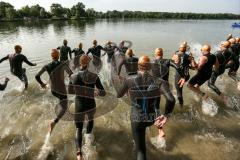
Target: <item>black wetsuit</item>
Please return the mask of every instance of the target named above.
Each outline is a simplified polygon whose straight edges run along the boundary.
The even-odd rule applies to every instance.
[[[115,54],[114,56],[115,52],[115,49],[118,47],[110,45],[106,45],[104,48],[105,51],[108,57],[107,60],[108,63],[112,63],[113,62],[114,64],[115,60]]]
[[[118,69],[118,75],[120,75],[123,64],[125,66],[126,72],[128,75],[133,75],[137,74],[138,66],[138,58],[136,57],[129,57],[124,59],[123,59],[121,63],[119,64]]]
[[[212,74],[214,64],[215,64],[217,59],[215,55],[210,53],[211,54],[205,55],[203,56],[207,57],[207,61],[202,68],[200,68],[197,72],[197,74],[190,79],[189,84],[193,86],[197,84],[199,86],[203,85],[206,81],[210,79]]]
[[[146,160],[146,151],[145,136],[146,128],[154,124],[154,120],[160,115],[159,113],[159,109],[156,108],[156,105],[157,99],[160,95],[160,84],[165,83],[164,81],[160,81],[152,76],[147,72],[146,71],[143,75],[139,73],[135,76],[131,77],[125,81],[123,85],[118,92],[117,95],[118,98],[122,97],[128,92],[130,96],[131,104],[131,125],[133,138],[135,143],[137,156],[137,160]],[[168,116],[172,112],[173,108],[167,108],[165,111],[165,115]]]
[[[70,94],[74,94],[76,95],[75,100],[75,115],[76,135],[76,144],[77,150],[81,151],[82,141],[82,135],[83,123],[85,119],[85,116],[87,116],[88,123],[87,126],[87,134],[90,134],[92,131],[94,123],[94,121],[93,121],[96,108],[96,104],[94,96],[95,87],[97,88],[99,92],[99,96],[105,96],[106,93],[100,80],[100,79],[97,74],[92,73],[87,70],[82,70],[77,73],[71,76],[69,87],[69,92]]]
[[[57,116],[54,121],[56,123],[60,120],[65,113],[67,109],[68,104],[67,93],[67,92],[64,81],[64,74],[65,70],[70,76],[72,73],[72,72],[68,66],[64,63],[57,60],[55,60],[50,63],[46,65],[39,71],[35,77],[38,82],[38,83],[42,85],[43,83],[40,77],[45,72],[47,72],[49,74],[50,78],[51,91],[53,95],[59,99],[60,111],[61,112],[57,113]]]
[[[67,46],[63,46],[65,45],[62,46],[57,48],[59,51],[60,49],[60,61],[62,62],[63,61],[67,61],[68,59],[68,53],[71,60],[72,59],[72,55],[71,48]]]
[[[100,68],[101,66],[101,50],[105,50],[104,49],[102,46],[98,45],[96,46],[92,46],[94,47],[89,48],[86,54],[87,54],[91,53],[93,56],[93,64],[96,66],[94,67]]]
[[[76,68],[80,66],[79,60],[81,56],[82,55],[86,53],[81,49],[79,48],[76,48],[72,50],[72,53],[74,53],[74,67]]]
[[[190,76],[189,72],[191,61],[190,59],[189,61],[189,55],[185,53],[181,54],[179,54],[179,52],[176,53],[177,55],[178,53],[181,59],[179,63],[177,65],[180,69],[181,73],[183,73],[184,77],[180,77],[182,76],[176,71],[175,78],[175,87],[177,91],[177,96],[180,104],[183,105],[184,101],[183,100],[183,87],[180,87],[178,83],[181,78],[184,78],[186,82],[189,80]]]
[[[151,69],[152,68],[153,77],[154,76],[163,80],[167,82],[166,83],[161,85],[162,92],[163,91],[165,91],[161,94],[163,94],[166,100],[165,108],[173,108],[175,104],[176,101],[170,89],[170,86],[168,82],[169,78],[169,70],[170,66],[174,68],[182,76],[180,77],[184,77],[179,68],[176,64],[172,61],[168,59],[155,59],[153,62]],[[159,97],[156,105],[158,106],[160,105],[160,101],[161,97]]]
[[[233,74],[233,73],[238,71],[239,67],[240,62],[239,64],[240,49],[240,44],[236,43],[238,44],[234,44],[231,48],[230,50],[232,51],[232,56],[231,60],[234,62],[226,66],[226,68],[230,68],[229,73],[228,71],[228,75],[234,80],[237,81],[235,74]]]
[[[227,50],[225,51],[217,51],[215,54],[216,57],[218,61],[219,65],[218,71],[213,70],[212,73],[212,74],[208,82],[208,86],[215,92],[219,95],[221,95],[221,93],[219,89],[215,86],[215,83],[218,77],[218,76],[222,75],[225,71],[226,66],[230,59],[231,59],[232,55],[232,53]]]
[[[0,91],[6,90],[5,89],[7,86],[8,81],[6,79],[4,83],[5,84],[0,84]]]
[[[22,68],[22,63],[24,62],[29,65],[31,66],[35,66],[35,64],[31,63],[27,58],[25,55],[21,54],[14,53],[16,54],[10,54],[0,60],[0,63],[8,59],[9,59],[10,66],[10,70],[12,74],[19,78],[25,85],[25,90],[28,86],[28,79],[26,75],[26,69],[24,68]]]
[[[125,55],[125,54],[128,49],[129,48],[124,46],[120,46],[116,49],[118,49],[119,53]]]

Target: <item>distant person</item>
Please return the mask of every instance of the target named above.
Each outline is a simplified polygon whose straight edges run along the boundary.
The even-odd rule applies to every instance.
[[[53,48],[51,53],[52,61],[46,65],[39,71],[35,77],[37,81],[41,86],[44,89],[46,89],[46,85],[48,85],[41,81],[41,75],[46,72],[47,72],[50,77],[50,81],[51,91],[52,95],[59,99],[60,112],[58,113],[56,118],[50,122],[49,127],[49,133],[52,133],[53,129],[55,126],[63,116],[67,110],[68,107],[67,90],[65,86],[64,79],[64,72],[66,71],[70,78],[71,74],[73,74],[69,67],[65,64],[67,63],[61,62],[59,60],[59,55],[60,57],[58,50],[54,49]]]
[[[216,81],[218,77],[224,73],[225,71],[226,66],[231,58],[232,54],[228,49],[230,46],[230,42],[228,41],[223,41],[225,42],[221,42],[220,46],[220,50],[218,50],[215,54],[216,57],[218,62],[219,66],[218,68],[214,68],[212,72],[212,74],[208,82],[208,86],[217,94],[219,95],[224,102],[226,102],[227,98],[218,88],[215,84]]]
[[[85,54],[85,53],[82,48],[83,48],[82,42],[81,44],[80,42],[78,48],[73,49],[72,52],[73,54],[74,52],[74,68],[80,67],[79,66],[79,60],[81,56],[81,55]]]
[[[150,58],[147,56],[143,56],[139,58],[138,65],[138,74],[129,78],[125,81],[121,87],[117,92],[117,97],[120,98],[124,96],[124,95],[128,93],[130,97],[132,109],[131,107],[131,115],[130,117],[131,121],[132,135],[135,143],[135,147],[137,156],[137,160],[147,160],[146,151],[146,129],[151,126],[155,123],[159,129],[165,125],[170,114],[174,110],[166,107],[164,115],[160,115],[158,111],[157,112],[155,106],[156,98],[160,96],[160,90],[159,86],[166,82],[163,81],[159,81],[149,74],[151,69]]]
[[[135,75],[137,74],[138,66],[138,58],[134,56],[133,50],[132,49],[128,49],[126,52],[126,56],[120,63],[118,67],[118,75],[120,79],[121,77],[121,70],[124,65],[126,70],[127,75]]]
[[[5,80],[4,84],[0,84],[0,91],[6,90],[4,89],[6,88],[9,81],[9,78],[5,78]]]
[[[172,60],[177,64],[178,68],[180,68],[181,73],[183,73],[185,81],[186,82],[190,79],[189,69],[193,69],[195,67],[196,63],[193,56],[191,54],[187,54],[187,46],[186,44],[182,44],[179,46],[179,50],[173,55]],[[176,71],[175,78],[175,85],[177,92],[177,96],[180,104],[182,107],[184,103],[183,96],[183,86],[181,86],[179,85],[179,81],[180,81],[182,77],[181,76],[178,71],[177,73]]]
[[[94,66],[99,70],[100,70],[102,64],[101,57],[101,53],[102,49],[104,52],[105,50],[102,46],[97,44],[97,40],[93,40],[93,46],[90,48],[88,50],[86,54],[87,54],[91,53],[93,57],[93,61],[92,61]]]
[[[90,59],[91,58],[86,55],[82,55],[80,58],[80,66],[81,70],[75,74],[72,75],[70,81],[69,88],[69,92],[70,94],[74,94],[76,95],[75,100],[75,114],[76,136],[77,158],[79,160],[83,160],[82,153],[82,133],[84,121],[87,121],[87,126],[86,137],[85,137],[88,144],[86,145],[90,145],[93,141],[94,136],[93,138],[92,132],[94,124],[94,116],[96,109],[95,95],[96,96],[105,96],[106,92],[105,91],[98,75],[89,71],[88,70]],[[85,119],[85,115],[86,117],[88,119]]]
[[[114,45],[111,41],[107,41],[107,42],[104,48],[105,52],[102,56],[107,55],[107,62],[110,63],[114,64],[115,66],[115,52],[117,48],[118,47]]]
[[[117,49],[118,50],[120,54],[125,55],[125,54],[128,49],[129,48],[125,46],[125,41],[121,41]]]
[[[202,55],[199,60],[199,62],[196,67],[197,72],[189,81],[188,85],[189,89],[201,96],[205,101],[208,97],[208,95],[200,90],[200,86],[201,86],[207,81],[211,78],[213,67],[215,67],[215,70],[218,70],[219,66],[218,60],[215,55],[211,53],[211,46],[209,45],[203,45],[201,49]]]
[[[59,47],[56,48],[59,50],[60,50],[60,60],[61,62],[65,62],[68,61],[68,56],[69,54],[69,58],[72,59],[72,54],[71,49],[68,45],[68,42],[65,38],[63,41],[63,45]]]
[[[9,60],[10,66],[10,70],[13,75],[17,77],[23,82],[25,86],[25,91],[28,87],[28,79],[26,73],[26,69],[24,68],[22,68],[22,63],[24,62],[29,65],[31,66],[35,66],[38,64],[34,63],[31,63],[27,58],[25,55],[21,54],[22,50],[22,47],[19,45],[14,46],[15,52],[14,54],[10,54],[0,60],[0,64],[1,63],[6,60]]]

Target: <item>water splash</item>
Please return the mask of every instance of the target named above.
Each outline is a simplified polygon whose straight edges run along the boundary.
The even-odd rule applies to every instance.
[[[93,145],[94,140],[94,136],[91,134],[85,134],[84,139],[85,142],[83,146],[82,147],[84,160],[96,160],[97,158],[97,152],[96,147],[97,146]]]
[[[153,144],[155,148],[156,147],[158,149],[166,149],[166,139],[163,137],[161,137],[161,138],[157,136],[150,139],[150,140],[152,144],[152,146]]]
[[[202,110],[203,114],[208,115],[212,117],[214,117],[218,112],[218,108],[219,108],[214,100],[210,98],[206,99],[208,100],[203,100],[202,103]]]
[[[240,91],[240,82],[238,82],[237,85],[238,90]]]
[[[50,133],[48,133],[45,138],[44,143],[41,149],[37,159],[40,160],[45,160],[50,152],[53,150],[53,147],[51,143],[50,142]]]

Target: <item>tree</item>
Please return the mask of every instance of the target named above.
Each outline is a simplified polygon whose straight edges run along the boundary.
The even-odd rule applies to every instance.
[[[18,11],[21,17],[29,17],[30,15],[30,7],[28,5],[23,7],[19,10]]]
[[[76,17],[76,18],[85,17],[85,12],[86,14],[85,9],[85,5],[82,3],[80,2],[78,3],[74,6],[71,8],[71,11],[72,15]]]
[[[9,12],[15,12],[14,8],[10,3],[2,2],[1,0],[0,5],[0,19],[5,18],[6,18],[7,15],[6,10],[8,12],[8,16],[9,16]]]
[[[59,4],[55,3],[53,3],[50,8],[51,10],[52,15],[53,15],[57,17],[62,17],[64,13],[65,12],[63,7]]]
[[[30,11],[30,17],[35,17],[39,18],[40,16],[40,10],[43,8],[38,5],[33,5],[35,6],[31,6]]]
[[[91,18],[96,17],[96,11],[92,8],[90,8],[86,10],[86,17]]]
[[[8,20],[13,20],[15,18],[16,12],[14,8],[10,7],[11,8],[7,8],[5,9],[6,17]]]

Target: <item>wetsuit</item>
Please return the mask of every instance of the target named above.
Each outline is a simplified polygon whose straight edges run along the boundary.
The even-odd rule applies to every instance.
[[[212,73],[212,74],[208,82],[208,86],[216,93],[219,95],[221,95],[221,93],[219,89],[215,86],[215,83],[218,77],[218,76],[222,75],[225,71],[226,65],[228,63],[232,56],[232,53],[227,50],[225,51],[217,51],[215,54],[216,57],[218,61],[219,65],[218,71],[213,70]]]
[[[76,146],[78,151],[81,151],[82,141],[82,137],[83,123],[86,115],[88,121],[87,128],[87,132],[85,133],[89,134],[92,133],[93,125],[94,125],[94,121],[93,121],[96,108],[96,104],[94,96],[95,87],[97,88],[99,92],[99,96],[105,96],[106,93],[100,80],[100,79],[97,74],[92,73],[87,70],[82,70],[75,74],[71,76],[69,87],[69,92],[70,94],[74,94],[76,95],[75,100],[75,115],[76,135]]]
[[[29,65],[32,66],[36,66],[36,64],[31,63],[27,58],[25,55],[21,54],[20,54],[14,53],[16,54],[10,54],[0,60],[0,63],[8,59],[9,59],[10,66],[10,70],[12,74],[19,78],[25,85],[25,89],[27,89],[28,85],[28,79],[26,75],[26,69],[24,68],[22,68],[22,63],[24,62]]]
[[[139,73],[135,76],[131,77],[125,81],[122,87],[118,91],[117,96],[118,98],[122,97],[128,92],[130,96],[131,104],[131,125],[133,138],[135,143],[137,156],[137,160],[146,160],[146,147],[145,140],[146,128],[154,124],[154,122],[155,118],[159,116],[159,111],[156,110],[156,103],[157,99],[160,95],[160,86],[161,84],[166,82],[162,81],[159,81],[159,79],[156,79],[147,72],[146,71],[143,75]],[[165,115],[168,116],[172,112],[173,108],[167,108],[165,111]]]
[[[214,64],[215,64],[217,59],[215,55],[210,53],[211,54],[206,55],[202,55],[206,57],[207,57],[207,61],[197,72],[197,74],[190,79],[189,84],[193,86],[197,84],[199,86],[200,86],[205,83],[205,82],[211,78],[212,73]]]
[[[0,84],[0,91],[6,90],[5,89],[7,86],[8,81],[6,79],[4,83],[5,84]]]
[[[46,65],[39,71],[35,77],[39,84],[43,85],[44,84],[40,78],[43,73],[46,72],[48,73],[50,77],[50,81],[51,91],[53,95],[59,99],[60,111],[61,112],[57,113],[57,116],[54,121],[56,123],[60,120],[65,113],[67,109],[68,104],[67,93],[67,92],[64,81],[64,74],[65,70],[70,76],[72,73],[72,72],[68,66],[64,63],[57,60],[53,60],[52,62]]]
[[[94,47],[89,48],[86,54],[87,54],[91,53],[93,56],[93,64],[96,66],[94,67],[100,68],[102,64],[101,63],[101,50],[105,50],[104,49],[102,46],[98,45],[96,46],[92,46]]]
[[[72,53],[74,53],[74,66],[75,68],[79,67],[80,63],[79,65],[79,60],[81,56],[82,55],[86,53],[81,49],[79,48],[76,48],[72,50]]]
[[[163,80],[167,82],[163,84],[162,83],[161,87],[164,92],[162,93],[166,99],[165,109],[166,108],[173,108],[175,104],[176,101],[170,89],[170,86],[168,82],[169,78],[169,70],[170,66],[174,68],[182,76],[180,77],[184,77],[184,76],[181,72],[181,71],[177,65],[170,60],[168,59],[155,59],[153,62],[151,69],[152,68],[153,77],[154,76]],[[159,97],[156,106],[157,104],[157,108],[160,105],[160,101],[161,97]]]
[[[180,53],[180,52],[175,53],[180,56],[180,60],[178,64],[177,65],[180,69],[181,73],[183,73],[184,77],[183,77],[187,83],[187,81],[188,81],[190,77],[189,70],[191,62],[191,60],[189,60],[189,55],[185,53],[181,54]],[[180,74],[176,70],[175,79],[175,87],[177,91],[177,96],[180,104],[183,105],[184,101],[183,100],[183,87],[180,87],[178,83],[181,78],[182,78]]]
[[[63,61],[67,61],[68,59],[68,53],[71,60],[72,59],[72,55],[71,48],[67,46],[63,46],[65,45],[59,47],[56,49],[60,50],[60,61],[62,62]]]
[[[125,55],[125,54],[128,49],[129,48],[124,46],[120,46],[116,49],[118,49],[119,53]]]
[[[113,62],[114,64],[115,60],[115,54],[114,56],[115,52],[115,49],[118,47],[110,45],[106,45],[104,48],[105,51],[108,57],[107,60],[108,63],[112,63]]]
[[[128,75],[133,75],[137,74],[138,66],[138,58],[134,57],[129,57],[124,59],[123,59],[121,63],[119,64],[118,69],[118,75],[120,75],[123,64],[125,66],[126,72]]]
[[[240,65],[239,61],[240,51],[240,44],[236,43],[238,44],[234,44],[230,49],[232,52],[232,56],[231,61],[232,59],[233,63],[227,65],[226,68],[230,68],[228,73],[229,77],[230,77],[234,80],[236,81],[238,80],[235,75],[235,72],[237,72],[239,68],[239,63]]]

